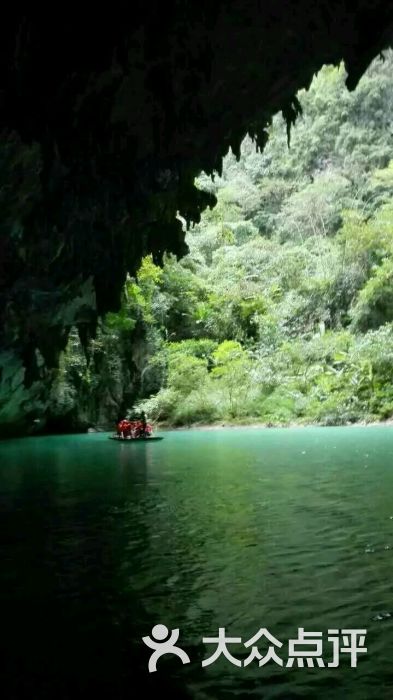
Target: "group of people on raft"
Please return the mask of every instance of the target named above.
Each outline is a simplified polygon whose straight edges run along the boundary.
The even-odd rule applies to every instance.
[[[146,413],[142,412],[139,418],[133,419],[122,419],[117,425],[117,436],[121,439],[137,439],[150,437],[152,434],[152,426],[146,422]]]

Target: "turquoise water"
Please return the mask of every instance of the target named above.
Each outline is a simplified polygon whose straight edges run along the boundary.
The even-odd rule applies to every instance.
[[[239,429],[166,432],[161,443],[119,444],[108,440],[106,434],[59,436],[8,441],[0,444],[1,565],[2,643],[6,670],[2,677],[5,698],[71,698],[80,693],[106,693],[108,698],[130,698],[137,682],[160,698],[165,688],[172,697],[225,698],[349,698],[369,700],[393,697],[393,428],[379,426],[367,428]],[[351,668],[348,654],[341,653],[339,668],[287,668],[288,639],[296,637],[299,628],[323,634],[325,660],[330,662],[332,645],[326,641],[328,629],[366,629],[367,653],[359,654],[357,668]],[[277,652],[285,662],[283,668],[271,662],[259,668],[257,660],[239,668],[223,658],[202,668],[202,660],[210,657],[216,647],[202,643],[203,637],[216,637],[221,626],[229,637],[241,637],[241,643],[227,646],[235,657],[244,661],[251,651],[242,645],[264,627],[284,645]],[[151,652],[141,640],[159,623],[180,631],[178,645],[188,653],[191,663],[183,665],[176,656],[164,656],[157,663],[157,672],[149,674],[147,666]],[[258,645],[261,655],[267,651],[263,639]]]

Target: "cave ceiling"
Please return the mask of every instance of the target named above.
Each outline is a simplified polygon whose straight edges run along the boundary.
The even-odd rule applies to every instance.
[[[205,207],[214,205],[214,196],[194,188],[194,178],[201,172],[220,172],[222,160],[230,146],[236,155],[247,132],[262,150],[272,116],[281,110],[290,126],[299,111],[295,92],[309,86],[314,75],[323,64],[345,62],[348,89],[352,90],[373,58],[392,44],[393,8],[386,0],[262,0],[147,2],[118,6],[97,5],[92,13],[72,10],[70,5],[55,4],[40,12],[32,3],[28,9],[12,9],[0,29],[0,227],[0,383],[9,382],[0,389],[4,402],[10,401],[9,377],[17,372],[25,388],[55,366],[71,325],[93,329],[99,315],[118,309],[125,277],[136,272],[142,256],[150,252],[159,263],[165,250],[180,256],[187,252],[179,213],[188,223],[197,222]],[[11,375],[6,366],[10,357],[15,364]]]

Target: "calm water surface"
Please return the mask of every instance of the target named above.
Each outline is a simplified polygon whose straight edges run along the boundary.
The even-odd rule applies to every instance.
[[[105,434],[58,436],[8,441],[0,444],[1,580],[2,698],[76,698],[82,693],[105,694],[109,699],[137,697],[137,684],[158,698],[167,690],[172,698],[306,698],[367,700],[393,698],[393,427],[270,430],[247,429],[167,432],[163,441],[150,444],[116,444]],[[241,669],[222,658],[206,668],[200,664],[215,648],[202,643],[202,637],[216,637],[219,626],[244,643],[263,626],[284,645],[278,652],[286,663],[288,638],[295,637],[299,627],[326,634],[329,628],[366,628],[368,653],[360,655],[356,669],[342,653],[339,668],[281,668],[272,662],[260,668],[255,660]],[[176,657],[161,657],[155,673],[149,674],[146,667],[151,653],[141,640],[158,623],[180,630],[179,644],[188,654],[192,663],[183,666]],[[240,645],[228,645],[234,655],[244,660],[250,652]],[[379,621],[372,618],[388,611],[392,616]],[[329,643],[324,658],[331,660]]]

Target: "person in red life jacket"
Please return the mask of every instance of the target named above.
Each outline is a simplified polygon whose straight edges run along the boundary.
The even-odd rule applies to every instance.
[[[121,420],[117,426],[117,433],[120,438],[125,439],[131,436],[131,424],[128,420],[124,419],[125,420]]]
[[[119,438],[124,439],[135,439],[149,437],[152,433],[152,426],[146,422],[146,414],[142,412],[140,420],[131,420],[124,419],[120,421],[117,425],[117,434]]]
[[[143,436],[143,427],[141,421],[138,420],[134,422],[135,427],[135,431],[134,434],[135,438],[139,438]]]

